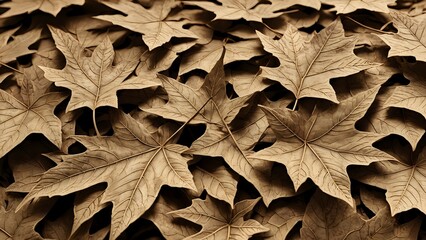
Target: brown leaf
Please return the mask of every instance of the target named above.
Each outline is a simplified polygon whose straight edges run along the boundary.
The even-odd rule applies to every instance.
[[[45,67],[41,67],[45,73],[45,77],[57,86],[65,87],[72,90],[71,100],[68,104],[66,111],[71,111],[83,107],[88,107],[93,110],[101,106],[110,106],[116,108],[118,107],[116,92],[123,89],[136,89],[145,88],[158,85],[155,83],[147,80],[143,81],[140,78],[134,77],[124,81],[133,71],[138,62],[134,58],[127,61],[123,61],[113,66],[114,56],[114,49],[109,39],[105,38],[101,44],[94,50],[91,57],[84,56],[84,49],[77,40],[74,39],[70,34],[55,28],[49,27],[57,47],[65,56],[67,60],[67,64],[65,68],[61,70],[53,69]]]
[[[282,38],[278,40],[274,40],[259,32],[258,35],[265,49],[279,59],[281,65],[277,68],[262,67],[262,76],[266,77],[272,80],[278,81],[286,88],[292,92],[297,100],[306,97],[323,98],[338,103],[335,92],[328,81],[332,78],[347,76],[375,66],[375,64],[356,56],[353,52],[356,40],[352,37],[345,37],[343,27],[339,19],[324,29],[318,34],[315,33],[308,43],[295,27],[289,25]]]
[[[197,199],[193,200],[192,205],[184,209],[174,211],[170,213],[189,220],[203,226],[200,232],[199,232],[184,239],[221,239],[228,240],[232,239],[239,240],[247,239],[255,234],[268,231],[269,229],[263,226],[258,222],[252,219],[247,220],[243,219],[245,215],[252,210],[260,198],[240,201],[241,202],[236,203],[234,209],[231,209],[226,203],[207,196],[207,200]]]
[[[96,16],[96,18],[112,22],[113,24],[122,26],[133,31],[138,32],[143,34],[142,39],[148,47],[150,51],[170,41],[172,37],[183,38],[197,38],[197,35],[190,31],[183,28],[184,23],[182,21],[168,20],[167,18],[172,9],[178,4],[173,0],[157,0],[153,3],[154,5],[149,10],[140,5],[126,0],[119,0],[117,1],[102,1],[102,3],[114,9],[122,12],[126,14],[126,16],[117,14],[115,15],[104,15]]]
[[[15,61],[17,57],[29,54],[36,52],[36,51],[28,49],[30,48],[28,47],[40,39],[41,29],[35,29],[14,37],[12,41],[9,41],[13,33],[18,29],[16,28],[11,30],[5,31],[0,34],[0,63],[3,64],[13,61]]]
[[[394,0],[322,0],[320,1],[324,4],[335,6],[330,10],[333,11],[337,11],[337,14],[345,14],[353,12],[359,9],[364,9],[372,11],[388,13],[389,11],[388,5],[397,2]]]
[[[218,5],[212,2],[206,1],[184,1],[184,5],[189,5],[198,6],[208,11],[215,13],[216,17],[212,20],[233,20],[244,19],[248,21],[255,21],[262,22],[262,18],[273,18],[283,14],[274,12],[276,9],[271,6],[272,5],[259,3],[259,0],[218,0],[222,5]]]
[[[0,18],[4,18],[22,14],[26,13],[30,13],[36,10],[40,10],[47,13],[51,14],[55,17],[61,10],[61,9],[70,5],[83,5],[85,2],[85,0],[57,0],[53,1],[37,0],[12,0],[7,2],[6,2],[1,5],[0,6],[1,7],[9,8],[9,10],[2,14]]]
[[[191,174],[187,167],[187,159],[180,154],[187,149],[186,147],[173,143],[176,139],[176,135],[169,125],[161,126],[155,134],[149,133],[142,124],[120,111],[116,111],[113,115],[113,127],[115,135],[106,137],[92,137],[76,136],[75,139],[83,144],[88,150],[81,154],[63,156],[64,161],[44,174],[38,183],[22,202],[20,206],[28,204],[30,200],[43,196],[49,196],[64,195],[81,190],[102,182],[107,182],[108,186],[100,203],[113,202],[112,214],[111,239],[115,238],[146,211],[150,208],[159,193],[161,186],[165,185],[195,189]]]
[[[392,11],[390,14],[393,20],[394,25],[398,29],[398,33],[382,34],[378,35],[385,43],[391,47],[388,55],[389,57],[396,56],[414,56],[417,61],[421,61],[426,62],[426,36],[425,32],[426,20],[424,20],[420,23],[405,14]]]
[[[352,205],[352,199],[350,191],[350,180],[346,171],[347,165],[367,165],[373,162],[393,159],[391,156],[373,147],[372,144],[384,136],[371,133],[358,131],[354,127],[355,122],[361,118],[370,106],[380,88],[376,87],[344,100],[338,105],[334,105],[326,110],[315,110],[312,116],[299,112],[292,111],[288,109],[273,109],[266,107],[262,107],[267,116],[270,126],[277,136],[277,140],[273,145],[254,154],[252,158],[274,161],[285,165],[292,180],[296,191],[309,177],[323,191],[330,195],[341,199]]]

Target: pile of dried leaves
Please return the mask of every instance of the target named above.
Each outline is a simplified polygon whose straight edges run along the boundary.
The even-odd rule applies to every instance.
[[[214,1],[170,0],[54,0],[2,0],[0,7],[0,239],[346,239],[418,239],[426,236],[426,152],[426,2],[411,0],[221,0]]]

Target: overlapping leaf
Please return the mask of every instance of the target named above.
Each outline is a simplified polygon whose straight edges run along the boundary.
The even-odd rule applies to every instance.
[[[118,107],[116,91],[124,89],[137,89],[149,87],[157,85],[156,83],[138,78],[132,78],[124,81],[133,71],[138,63],[137,59],[130,59],[127,61],[123,61],[113,66],[114,56],[114,49],[109,39],[105,38],[103,42],[94,50],[91,57],[84,56],[84,48],[70,34],[55,28],[50,27],[52,35],[57,47],[65,56],[67,60],[67,64],[65,68],[61,70],[53,69],[45,67],[41,67],[44,72],[47,79],[54,82],[56,86],[60,86],[68,88],[72,91],[71,99],[67,107],[67,111],[71,111],[83,107],[88,107],[93,110],[101,106],[105,106]]]
[[[332,78],[341,77],[350,75],[375,66],[375,64],[356,56],[353,52],[356,39],[352,37],[345,37],[343,27],[340,20],[336,20],[318,34],[314,33],[313,37],[306,43],[303,35],[294,27],[289,25],[282,38],[278,40],[274,40],[260,33],[258,35],[266,51],[272,53],[280,62],[280,66],[276,68],[262,67],[262,76],[279,82],[294,94],[296,100],[307,97],[320,98],[326,99],[338,103],[334,90],[328,81]]]
[[[115,135],[106,137],[90,137],[78,136],[74,138],[87,147],[87,151],[77,155],[67,155],[63,157],[64,161],[44,174],[38,183],[26,197],[21,205],[27,203],[31,200],[43,196],[50,196],[63,195],[82,190],[101,182],[107,182],[108,186],[100,203],[113,202],[111,234],[111,239],[114,239],[145,212],[149,209],[155,200],[162,185],[195,189],[191,174],[187,167],[187,159],[180,154],[187,148],[172,142],[177,141],[172,128],[167,125],[160,128],[154,135],[150,133],[139,123],[130,116],[118,111],[113,114],[114,118],[113,125]]]
[[[353,12],[359,9],[366,9],[372,11],[388,13],[389,11],[388,5],[396,2],[394,1],[396,0],[321,0],[322,3],[335,6],[331,9],[337,11],[338,14],[345,14]]]
[[[60,12],[62,8],[66,7],[73,4],[78,5],[83,5],[85,2],[85,0],[57,0],[53,1],[49,0],[48,1],[44,0],[11,0],[0,5],[0,7],[9,8],[9,10],[2,14],[0,17],[4,18],[21,14],[26,13],[30,13],[36,10],[40,10],[47,13],[51,14],[55,16]]]
[[[103,1],[102,3],[110,7],[126,14],[127,16],[117,14],[115,15],[105,15],[97,16],[96,18],[112,22],[114,24],[122,26],[136,32],[143,33],[142,39],[149,48],[150,51],[170,41],[172,37],[183,38],[198,38],[195,34],[189,30],[183,28],[184,22],[176,20],[168,20],[167,18],[170,12],[177,4],[174,0],[160,0],[153,2],[153,5],[149,10],[140,5],[126,0],[121,0],[117,1]]]
[[[240,201],[236,204],[234,209],[232,209],[225,203],[208,196],[206,200],[198,199],[193,200],[192,205],[187,208],[171,212],[173,214],[186,219],[203,226],[200,232],[199,232],[184,239],[221,239],[228,240],[232,239],[239,240],[247,239],[255,234],[268,231],[268,228],[264,227],[258,222],[252,219],[245,220],[244,217],[247,213],[253,209],[256,204],[260,199],[253,199]]]
[[[352,199],[350,191],[350,180],[346,171],[347,165],[367,165],[372,162],[392,159],[392,157],[371,146],[376,141],[383,137],[377,134],[357,131],[354,127],[355,122],[364,115],[374,99],[380,88],[376,87],[344,100],[338,105],[333,106],[324,111],[314,111],[312,116],[287,109],[273,109],[266,107],[262,107],[267,116],[270,125],[277,137],[277,141],[272,146],[262,150],[253,155],[254,158],[274,161],[284,164],[287,168],[296,190],[309,178],[323,191],[330,195],[341,199],[352,205]]]

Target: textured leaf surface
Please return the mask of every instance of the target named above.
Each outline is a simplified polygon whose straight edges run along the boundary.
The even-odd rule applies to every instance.
[[[184,1],[184,4],[189,5],[194,5],[215,13],[216,16],[214,20],[222,19],[223,20],[233,20],[244,19],[248,21],[255,21],[262,22],[262,18],[273,18],[278,16],[283,13],[274,13],[275,9],[270,5],[266,4],[262,4],[257,0],[217,0],[222,4],[220,5],[207,1]]]
[[[396,2],[394,1],[396,0],[321,0],[322,3],[335,6],[330,10],[335,10],[339,14],[345,14],[353,12],[359,9],[366,9],[372,11],[388,13],[389,12],[388,5]]]
[[[232,209],[224,202],[208,197],[206,200],[197,199],[193,200],[192,204],[190,207],[172,212],[171,213],[203,226],[200,232],[199,232],[184,239],[222,239],[227,240],[233,239],[237,240],[247,239],[255,234],[268,231],[268,228],[264,227],[258,222],[252,219],[245,220],[244,215],[251,211],[260,199],[261,198],[250,200],[244,200],[236,203],[234,209]]]
[[[121,0],[117,1],[103,1],[102,3],[127,15],[125,16],[117,14],[115,15],[105,15],[97,16],[96,18],[112,22],[113,24],[122,26],[133,31],[138,32],[143,34],[142,39],[149,48],[150,51],[170,41],[172,37],[181,38],[197,38],[197,35],[189,30],[183,28],[184,23],[182,21],[168,20],[167,17],[172,9],[177,3],[173,0],[159,0],[154,2],[154,6],[149,9],[147,9],[140,5],[126,0]]]
[[[101,44],[94,50],[91,57],[84,56],[84,49],[77,40],[73,38],[70,34],[58,29],[51,27],[50,29],[57,48],[64,54],[67,60],[67,64],[65,68],[60,70],[42,67],[46,78],[56,84],[54,85],[65,87],[72,90],[71,99],[67,107],[67,111],[71,111],[83,107],[88,107],[93,110],[101,106],[105,106],[118,107],[116,91],[124,89],[137,89],[149,87],[157,85],[156,83],[149,81],[143,81],[139,78],[131,78],[125,81],[124,80],[131,74],[138,63],[136,59],[131,59],[128,61],[123,61],[113,66],[114,56],[114,49],[109,39],[105,38]]]
[[[356,95],[343,101],[338,105],[321,112],[315,112],[310,116],[285,109],[273,109],[266,107],[262,108],[266,114],[271,127],[277,136],[277,140],[273,145],[254,154],[254,158],[274,161],[284,164],[287,168],[296,190],[309,178],[324,192],[345,201],[351,205],[353,204],[350,192],[350,180],[346,172],[347,165],[367,165],[372,162],[391,159],[392,157],[373,147],[371,144],[382,137],[376,134],[357,131],[354,127],[355,122],[361,118],[370,106],[378,90],[377,87]]]
[[[332,78],[347,76],[361,71],[374,66],[374,64],[356,56],[353,52],[356,39],[344,36],[344,30],[340,20],[336,20],[318,34],[315,33],[309,42],[305,42],[303,35],[294,27],[289,25],[282,38],[278,40],[274,40],[258,32],[258,35],[266,51],[272,53],[280,62],[280,66],[276,68],[262,67],[262,76],[277,81],[293,93],[296,99],[308,97],[321,98],[329,100],[338,103],[336,95],[329,81]]]
[[[382,34],[378,35],[385,43],[391,47],[388,55],[389,57],[396,56],[414,56],[416,60],[426,62],[426,35],[425,31],[426,25],[426,20],[419,22],[409,16],[405,14],[392,11],[390,14],[393,20],[393,23],[398,30],[397,33]]]
[[[173,143],[173,131],[167,126],[162,127],[155,135],[150,134],[144,127],[130,116],[120,112],[115,112],[113,127],[116,135],[108,137],[74,137],[86,147],[87,151],[75,156],[71,155],[63,157],[64,161],[44,174],[40,181],[26,197],[22,204],[26,204],[29,200],[43,196],[49,196],[64,195],[81,190],[102,182],[107,182],[108,186],[100,203],[113,202],[111,238],[115,238],[146,211],[154,202],[160,190],[161,186],[165,185],[195,189],[191,174],[186,166],[188,159],[181,156],[182,152],[187,149],[183,146]]]
[[[36,51],[29,49],[29,46],[36,42],[39,38],[41,33],[41,29],[35,29],[26,33],[17,36],[13,38],[13,41],[9,41],[12,35],[17,29],[13,29],[11,30],[5,31],[0,34],[0,61],[3,63],[7,63],[13,61],[15,61],[17,57],[33,53]]]
[[[11,0],[13,1],[3,3],[0,7],[10,8],[4,13],[0,17],[3,18],[13,16],[25,13],[30,13],[36,10],[40,10],[44,12],[49,13],[55,16],[59,13],[61,9],[68,6],[73,4],[78,5],[83,5],[85,2],[85,0]]]

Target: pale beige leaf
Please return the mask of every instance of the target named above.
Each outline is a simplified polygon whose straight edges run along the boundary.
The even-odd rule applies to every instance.
[[[278,10],[286,9],[295,5],[299,5],[312,8],[316,10],[320,10],[321,6],[321,1],[319,0],[300,0],[296,1],[292,0],[270,0],[270,1],[275,9]]]
[[[216,63],[222,55],[223,48],[225,48],[224,64],[242,60],[248,60],[254,57],[262,54],[262,50],[260,42],[257,40],[251,40],[241,41],[234,43],[228,43],[224,44],[221,40],[212,40],[211,42],[205,45],[198,45],[192,48],[185,53],[182,58],[181,64],[179,68],[179,76],[195,69],[200,69],[210,73]]]
[[[239,96],[243,96],[252,94],[256,92],[260,92],[272,84],[274,82],[268,80],[260,75],[260,70],[257,66],[245,64],[235,68],[231,68],[227,73],[227,81],[231,83],[234,89]]]
[[[234,209],[231,209],[230,206],[223,202],[207,196],[206,200],[197,199],[193,200],[192,205],[184,209],[171,212],[173,214],[191,221],[200,225],[204,228],[199,232],[184,239],[217,239],[232,240],[230,239],[240,240],[247,239],[255,234],[268,231],[269,229],[263,226],[258,222],[252,219],[245,220],[244,215],[251,211],[260,199],[261,198],[239,201],[241,202],[236,203]]]
[[[184,207],[190,205],[191,201],[181,192],[175,191],[170,190],[172,189],[163,189],[159,195],[157,199],[153,205],[143,216],[145,218],[152,221],[155,224],[162,234],[165,239],[170,240],[180,240],[191,235],[195,234],[198,230],[196,225],[186,220],[180,218],[176,218],[169,214],[168,213],[179,209]],[[177,202],[176,199],[180,199]]]
[[[116,91],[124,89],[136,89],[145,88],[157,85],[157,83],[135,77],[129,79],[124,81],[133,71],[138,62],[133,60],[127,61],[121,61],[113,66],[114,56],[114,49],[109,39],[105,38],[101,44],[95,48],[91,57],[84,56],[84,49],[77,40],[73,38],[70,34],[50,26],[51,33],[57,47],[65,56],[67,63],[66,68],[59,70],[45,67],[41,67],[44,72],[47,79],[55,83],[56,86],[66,87],[72,91],[71,99],[67,106],[66,112],[83,107],[88,107],[93,110],[101,106],[105,106],[118,107]]]
[[[212,164],[209,160],[211,159],[206,159],[200,164],[192,171],[194,182],[197,187],[199,191],[205,189],[209,195],[223,201],[227,202],[232,208],[234,205],[234,199],[237,192],[238,176],[232,172],[230,172],[224,165]]]
[[[25,13],[30,13],[36,10],[40,10],[47,13],[51,14],[55,16],[60,12],[62,8],[72,5],[83,5],[85,2],[85,0],[11,0],[11,1],[3,3],[0,7],[10,8],[9,10],[2,14],[0,18],[4,18],[22,14]]]
[[[262,76],[277,81],[293,93],[297,100],[306,97],[323,98],[338,103],[335,92],[329,82],[330,78],[344,77],[378,65],[358,57],[353,52],[356,40],[354,37],[345,37],[342,24],[339,19],[333,22],[319,33],[315,33],[309,42],[305,42],[302,34],[292,25],[288,25],[287,29],[281,39],[275,40],[259,32],[258,35],[266,51],[272,53],[280,62],[280,66],[276,68],[262,67]]]
[[[302,220],[304,215],[306,206],[303,204],[301,199],[293,199],[289,198],[292,200],[287,201],[283,199],[277,200],[271,203],[267,209],[263,204],[256,210],[256,214],[253,218],[261,223],[261,224],[270,229],[269,231],[258,235],[261,239],[272,240],[279,240],[286,239],[287,236],[296,224]]]
[[[426,119],[426,95],[424,94],[426,90],[426,86],[425,69],[426,63],[416,63],[416,64],[403,67],[404,71],[404,76],[410,80],[410,84],[396,87],[391,96],[386,100],[385,106],[393,107],[404,108],[420,113]]]
[[[14,37],[12,41],[8,42],[8,41],[11,36],[17,29],[13,29],[11,30],[2,32],[0,35],[0,61],[3,63],[7,63],[13,61],[15,61],[17,57],[29,54],[36,52],[35,50],[30,50],[28,47],[40,39],[41,31],[43,29],[35,29],[23,34]]]
[[[244,19],[248,21],[255,21],[262,22],[262,18],[273,18],[283,14],[278,12],[278,13],[273,11],[277,10],[270,5],[261,3],[259,0],[218,0],[221,4],[221,6],[209,1],[184,1],[184,5],[191,5],[200,7],[208,11],[215,13],[216,17],[212,20],[233,20]]]
[[[83,144],[88,150],[80,154],[63,156],[64,162],[46,172],[37,184],[22,202],[21,206],[28,204],[31,200],[39,197],[63,195],[82,190],[99,183],[106,182],[108,186],[100,203],[113,202],[110,239],[115,239],[133,222],[149,209],[155,200],[160,190],[161,186],[165,185],[195,189],[191,174],[188,169],[187,164],[188,159],[180,155],[188,148],[174,143],[177,141],[173,128],[169,125],[165,125],[159,128],[157,132],[153,134],[149,133],[143,125],[131,117],[117,110],[113,112],[113,122],[114,136],[98,137],[76,136],[75,139]]]
[[[90,219],[98,212],[108,206],[108,204],[102,202],[103,195],[105,191],[105,186],[100,185],[96,185],[96,186],[86,189],[77,193],[75,198],[74,209],[74,219],[72,223],[71,235],[75,234],[78,229],[86,222]]]
[[[426,19],[421,22],[418,22],[411,17],[403,13],[392,11],[390,14],[393,20],[393,23],[398,30],[398,33],[380,34],[378,35],[386,44],[390,46],[389,57],[396,56],[414,56],[417,61],[421,61],[426,62]]]
[[[277,137],[277,141],[271,146],[256,153],[252,157],[258,159],[274,161],[285,165],[292,180],[296,191],[309,177],[323,191],[330,195],[341,199],[352,205],[353,203],[350,191],[350,180],[346,170],[348,165],[367,165],[373,162],[393,159],[393,157],[373,147],[372,144],[384,136],[378,134],[358,131],[354,127],[355,122],[364,115],[372,103],[379,89],[376,87],[344,100],[338,105],[334,105],[325,110],[315,110],[311,117],[301,112],[297,112],[286,109],[273,109],[266,107],[262,107],[268,119],[270,126]]]
[[[156,0],[153,7],[147,9],[140,5],[126,0],[119,0],[117,1],[102,1],[102,3],[114,9],[122,12],[126,14],[125,16],[119,14],[113,15],[106,15],[96,16],[96,18],[112,22],[112,23],[143,34],[142,39],[148,47],[150,51],[170,41],[172,37],[181,38],[197,38],[197,35],[190,31],[183,28],[184,23],[183,21],[169,20],[166,18],[172,9],[177,3],[173,0]]]
[[[377,12],[381,12],[388,13],[389,11],[388,5],[397,2],[394,0],[322,0],[320,1],[324,4],[335,6],[330,10],[335,11],[337,11],[337,14],[345,14],[353,12],[359,9],[364,9]]]

